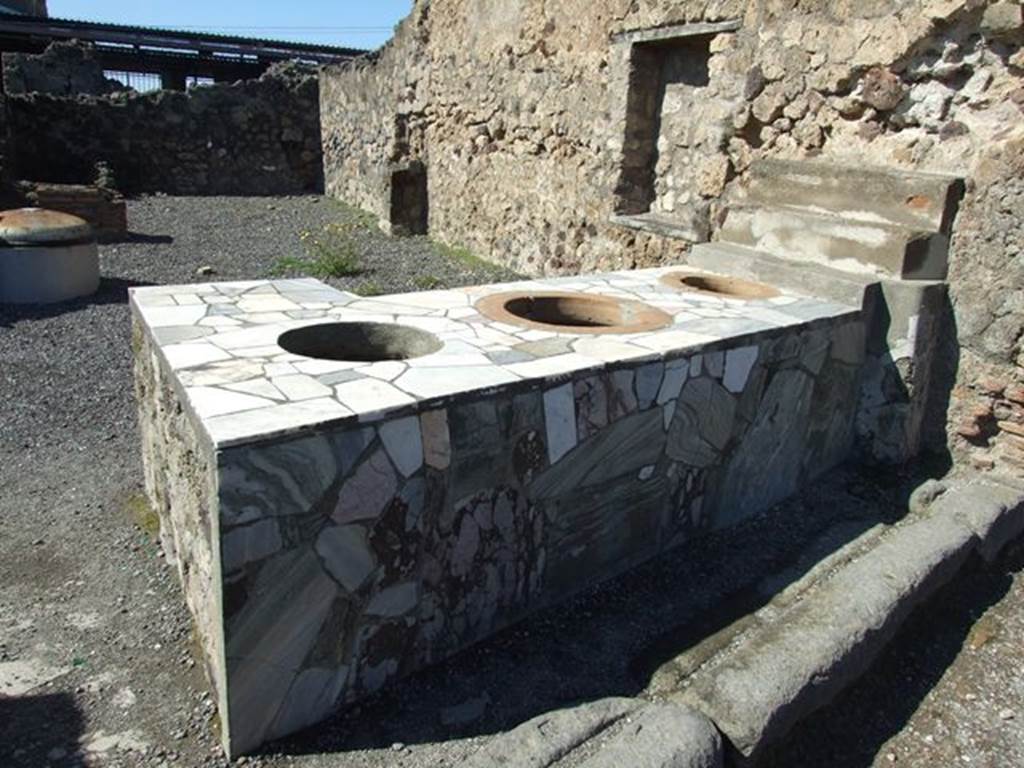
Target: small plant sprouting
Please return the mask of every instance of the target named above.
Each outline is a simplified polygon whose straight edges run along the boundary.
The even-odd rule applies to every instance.
[[[369,281],[365,281],[352,288],[353,292],[360,296],[367,297],[385,295],[385,289],[376,283]]]
[[[421,290],[432,290],[441,287],[443,284],[443,280],[433,275],[422,275],[415,278],[413,282],[416,287]]]
[[[137,525],[154,541],[159,540],[160,526],[159,517],[143,493],[133,493],[126,500],[125,504],[127,509]]]
[[[463,246],[453,246],[437,241],[431,241],[436,253],[444,258],[457,262],[470,269],[487,271],[495,269],[495,265],[489,263],[474,254],[467,248]]]
[[[441,257],[461,265],[464,269],[478,273],[488,278],[500,281],[521,277],[510,270],[499,265],[489,262],[473,253],[464,246],[458,245],[452,246],[432,239],[431,243],[435,252]]]
[[[310,261],[294,256],[284,256],[277,260],[271,270],[271,274],[275,276],[280,276],[298,273],[306,273],[310,265]]]
[[[352,235],[353,230],[358,227],[354,224],[334,223],[326,225],[320,233],[304,232],[300,235],[300,239],[311,259],[325,277],[341,277],[356,274],[361,271],[355,240]]]
[[[352,230],[356,228],[355,224],[334,223],[326,226],[319,232],[303,231],[298,238],[308,255],[308,259],[294,256],[286,256],[278,259],[271,272],[276,275],[299,273],[317,277],[328,277],[339,278],[358,274],[362,271]]]

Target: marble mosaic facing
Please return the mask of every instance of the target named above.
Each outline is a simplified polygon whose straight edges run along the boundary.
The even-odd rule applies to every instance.
[[[163,357],[214,449],[269,439],[325,425],[375,421],[436,406],[455,397],[517,386],[517,382],[537,383],[581,373],[689,355],[725,342],[823,319],[855,316],[855,308],[785,292],[777,297],[747,301],[673,289],[659,282],[659,276],[679,268],[668,267],[365,298],[336,290],[315,279],[267,280],[136,288],[131,291],[132,309]],[[674,322],[661,330],[633,334],[584,335],[537,330],[493,321],[477,312],[474,304],[485,295],[515,290],[582,292],[642,301],[671,314]],[[355,362],[314,359],[287,352],[276,343],[284,331],[312,324],[349,321],[397,323],[434,333],[444,344],[438,352],[404,361]]]

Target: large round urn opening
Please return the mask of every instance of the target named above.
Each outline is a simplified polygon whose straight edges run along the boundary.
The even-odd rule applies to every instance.
[[[338,322],[306,326],[285,332],[278,339],[278,345],[290,353],[312,358],[339,361],[370,362],[402,360],[424,356],[439,351],[444,344],[436,336],[420,329],[404,325],[368,322]]]
[[[496,321],[531,328],[565,333],[588,334],[636,333],[659,329],[671,324],[673,317],[661,310],[638,301],[585,293],[537,292],[509,292],[488,296],[476,303],[476,307],[484,316]]]

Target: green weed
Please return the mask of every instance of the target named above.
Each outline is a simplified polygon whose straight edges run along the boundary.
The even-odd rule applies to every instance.
[[[453,246],[436,241],[432,241],[435,252],[439,255],[447,259],[458,262],[462,264],[469,269],[476,271],[494,271],[499,268],[495,265],[490,263],[472,253],[468,248],[459,245]]]
[[[371,281],[365,281],[353,287],[351,290],[358,295],[365,297],[370,297],[384,295],[386,290],[378,284]]]
[[[415,278],[413,282],[416,287],[421,290],[432,290],[440,287],[443,285],[443,281],[439,278],[433,275],[423,275]]]
[[[160,523],[159,517],[143,493],[134,493],[129,496],[125,503],[126,508],[137,525],[153,540],[159,539]]]
[[[300,242],[307,254],[307,259],[289,255],[278,259],[271,271],[276,276],[298,273],[321,278],[329,277],[338,278],[359,274],[363,271],[359,258],[355,239],[352,233],[359,225],[355,223],[337,223],[327,225],[319,232],[304,231],[299,235]]]

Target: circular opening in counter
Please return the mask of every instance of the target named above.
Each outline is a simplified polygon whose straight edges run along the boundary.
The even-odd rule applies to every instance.
[[[769,285],[733,277],[697,274],[684,272],[672,272],[663,275],[660,279],[662,283],[676,289],[695,291],[713,294],[729,298],[750,300],[776,297],[781,294],[777,289]]]
[[[512,292],[492,295],[480,300],[475,306],[482,315],[496,321],[532,328],[567,333],[587,334],[610,333],[633,333],[659,329],[671,324],[673,319],[669,314],[639,301],[579,293],[539,292]]]
[[[337,322],[306,326],[285,332],[278,339],[278,345],[290,353],[312,358],[339,361],[370,362],[416,358],[439,351],[443,345],[437,337],[425,331],[405,325],[367,322]]]

